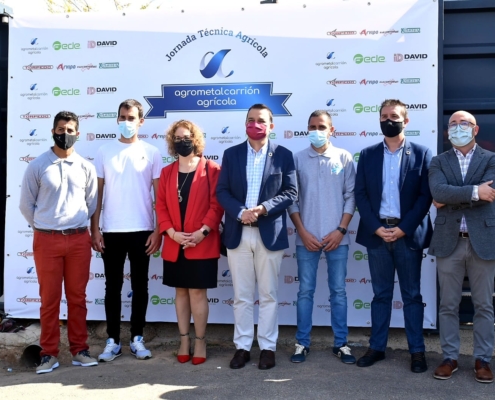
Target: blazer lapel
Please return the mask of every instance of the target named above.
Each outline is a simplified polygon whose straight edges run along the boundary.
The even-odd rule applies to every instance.
[[[451,150],[447,152],[447,160],[451,168],[453,174],[457,182],[458,187],[463,185],[463,181],[460,166],[459,161],[456,154],[455,155],[454,149],[451,149]]]
[[[261,199],[261,195],[263,191],[265,184],[269,177],[271,173],[273,163],[274,155],[274,149],[270,141],[268,141],[267,151],[264,170],[261,184],[259,194],[259,199]],[[260,200],[258,200],[258,203],[260,203]]]
[[[479,167],[483,158],[483,152],[481,148],[477,145],[475,150],[472,156],[464,181],[467,185],[470,181],[476,171]],[[479,183],[478,181],[477,184]]]
[[[408,169],[409,169],[409,165],[411,157],[411,147],[410,143],[406,140],[404,144],[403,154],[402,155],[401,168],[400,181],[399,188],[399,192],[401,191],[405,180]]]
[[[376,180],[376,186],[380,189],[375,193],[379,193],[380,202],[383,190],[383,177],[384,155],[384,146],[383,141],[378,147],[377,145],[375,157],[376,159],[376,164],[374,165],[379,166],[379,167],[375,174],[373,174]]]
[[[247,196],[247,174],[246,170],[247,166],[247,154],[248,148],[247,139],[245,143],[244,141],[244,145],[239,147],[239,151],[237,155],[237,156],[239,163],[239,167],[241,179],[242,191],[242,198],[245,202],[245,200]]]

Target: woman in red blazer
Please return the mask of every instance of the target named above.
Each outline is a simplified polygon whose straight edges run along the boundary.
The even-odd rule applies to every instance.
[[[169,154],[177,157],[177,161],[162,169],[156,205],[156,210],[160,231],[165,237],[162,250],[163,266],[163,284],[177,289],[175,303],[179,330],[181,337],[181,343],[177,358],[181,364],[190,360],[190,340],[189,336],[191,313],[194,321],[195,337],[193,364],[200,364],[206,361],[206,351],[205,334],[208,316],[207,288],[217,288],[217,275],[220,243],[219,225],[224,212],[216,197],[216,188],[221,166],[211,161],[207,161],[202,155],[205,145],[203,132],[194,124],[184,119],[172,124],[166,134]]]

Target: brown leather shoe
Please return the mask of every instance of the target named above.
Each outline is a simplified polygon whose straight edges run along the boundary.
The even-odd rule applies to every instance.
[[[246,363],[250,361],[250,352],[242,349],[238,349],[234,355],[234,356],[230,362],[230,368],[233,369],[239,369],[244,367]]]
[[[490,367],[490,363],[484,361],[480,359],[476,359],[475,364],[475,377],[476,381],[483,383],[492,383],[493,381],[493,374]]]
[[[262,350],[260,354],[259,366],[259,369],[264,370],[270,369],[274,367],[275,365],[275,352],[270,350]]]
[[[458,365],[456,360],[446,359],[445,359],[435,371],[434,374],[434,378],[444,380],[450,379],[452,376],[452,374],[458,370]]]

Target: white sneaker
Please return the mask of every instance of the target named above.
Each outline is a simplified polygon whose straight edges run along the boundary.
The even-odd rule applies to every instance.
[[[40,364],[36,369],[36,373],[39,374],[48,373],[53,371],[53,369],[58,368],[59,364],[57,358],[52,356],[47,355],[43,356],[42,356]]]
[[[108,340],[107,338],[105,349],[104,347],[103,353],[98,356],[98,361],[107,362],[109,362],[122,355],[121,346],[120,342],[119,344],[115,343],[114,339],[110,338]]]
[[[146,360],[152,357],[151,352],[145,348],[144,344],[144,340],[142,336],[135,336],[131,342],[130,343],[130,349],[132,354],[138,359]]]
[[[74,356],[73,357],[72,361],[72,365],[87,367],[99,365],[96,359],[90,356],[90,354],[88,350],[84,350],[79,352]]]

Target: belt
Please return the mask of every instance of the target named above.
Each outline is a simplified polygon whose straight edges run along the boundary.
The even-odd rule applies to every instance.
[[[469,238],[469,233],[467,232],[459,232],[459,237],[464,238]]]
[[[383,218],[385,219],[380,219],[380,222],[384,223],[391,226],[394,226],[399,224],[401,220],[398,218]]]
[[[255,222],[247,224],[244,224],[244,226],[251,227],[257,227],[255,228],[259,227],[258,225],[258,221],[255,221]]]
[[[78,234],[86,232],[88,228],[86,227],[77,227],[79,228],[60,230],[48,230],[36,228],[33,229],[37,231],[48,234],[54,234],[69,235]]]

